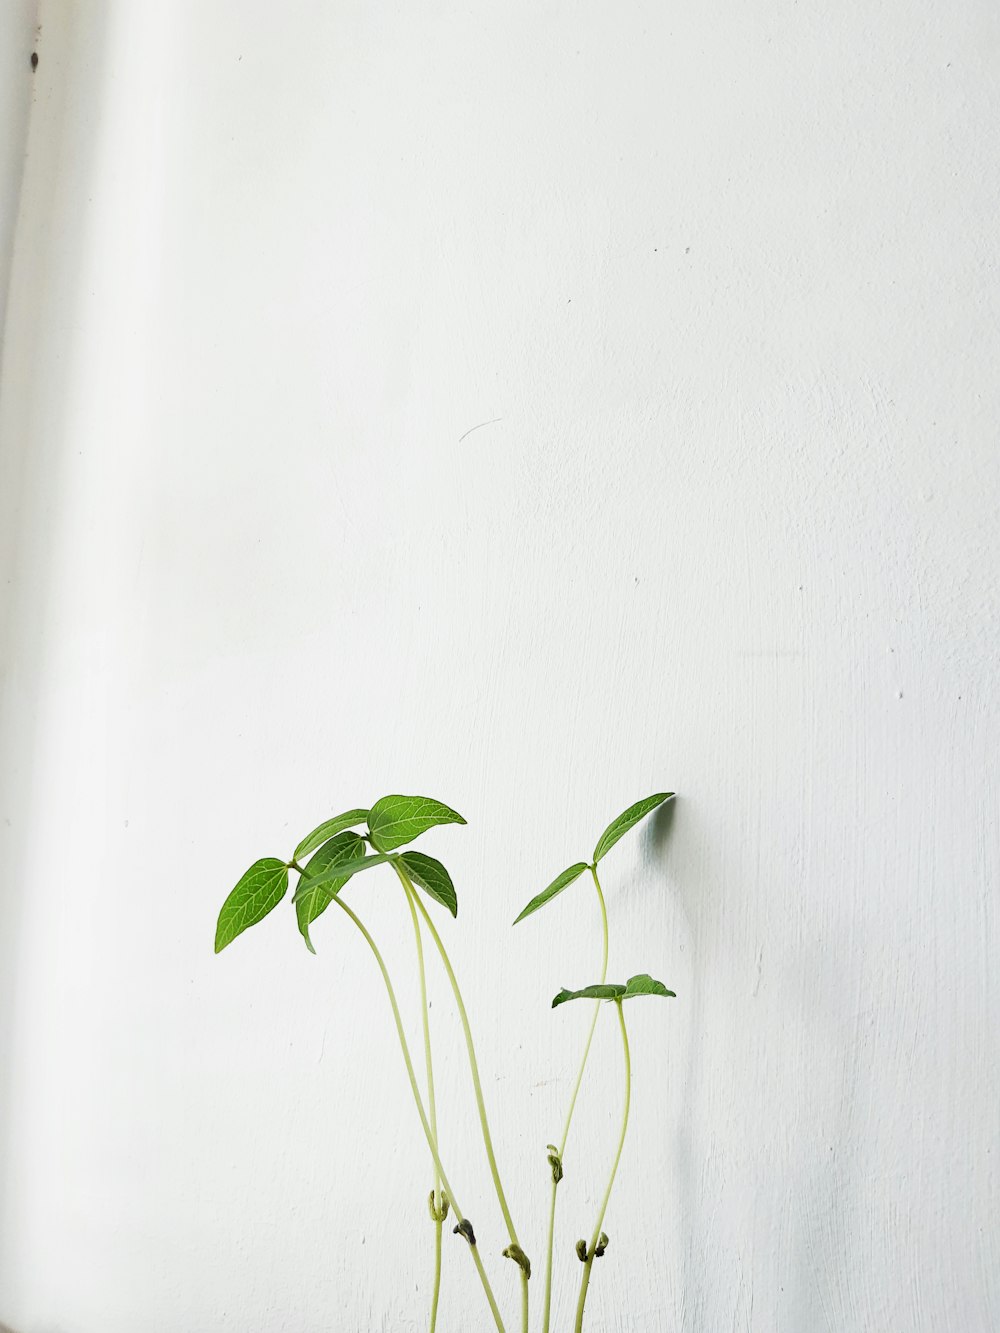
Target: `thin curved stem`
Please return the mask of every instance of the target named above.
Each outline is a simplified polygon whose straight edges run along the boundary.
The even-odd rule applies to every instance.
[[[559,1156],[563,1155],[568,1137],[597,1022],[601,1001],[596,1001],[582,1059],[574,1087],[559,1147]],[[600,978],[600,985],[606,982],[609,947],[609,936],[606,904],[595,866],[591,866],[590,870],[594,881],[600,908],[602,927],[602,956]]]
[[[440,1159],[436,1139],[432,1132],[418,1087],[394,989],[387,968],[374,940],[360,919],[336,893],[331,899],[354,923],[365,939],[375,958],[386,988],[413,1097],[431,1156],[458,1223],[464,1220],[463,1215]],[[481,1280],[498,1332],[505,1333],[504,1325],[491,1287],[476,1246],[470,1245],[470,1251]]]
[[[560,1172],[553,1171],[547,1240],[544,1303],[542,1333],[549,1333],[551,1298],[556,1199],[562,1162],[577,1101],[595,1032],[601,1001],[596,1001],[582,1057],[573,1090],[558,1151]],[[601,985],[606,981],[609,946],[608,920],[605,900],[596,869],[596,864],[590,867],[599,903],[602,927],[602,957],[600,977]]]
[[[592,1267],[601,1233],[602,1226],[620,1161],[628,1124],[631,1092],[631,1067],[629,1046],[621,999],[616,999],[615,1004],[622,1038],[625,1082],[624,1102],[621,1131],[613,1164],[585,1261],[576,1315],[575,1333],[582,1333],[584,1310],[590,1279]]]
[[[403,886],[411,914],[414,929],[420,989],[425,1058],[428,1092],[428,1112],[431,1129],[436,1141],[438,1138],[436,1104],[427,999],[426,978],[423,947],[419,921],[414,904],[412,891],[404,881]],[[439,1184],[439,1176],[435,1167],[435,1189]]]
[[[413,900],[413,892],[400,874],[401,885],[407,900],[413,926],[417,958],[427,1083],[429,1122],[435,1141],[439,1143],[428,1005],[424,956],[420,924]],[[433,1218],[435,1229],[435,1253],[429,1333],[435,1333],[441,1281],[443,1206],[444,1197],[441,1190],[440,1175],[435,1165],[434,1172],[434,1187],[431,1197]]]
[[[511,1243],[521,1249],[499,1174],[487,1116],[471,1028],[461,991],[447,952],[436,928],[419,896],[414,892],[414,900],[439,953],[453,992],[465,1040],[484,1145],[494,1185]],[[521,1268],[522,1296],[522,1333],[528,1333],[528,1274]],[[400,867],[400,874],[408,879],[404,868]]]

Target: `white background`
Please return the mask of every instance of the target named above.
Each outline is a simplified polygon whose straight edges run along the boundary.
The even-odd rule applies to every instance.
[[[1000,22],[990,0],[425,3],[44,1],[34,77],[32,5],[3,13],[3,280],[9,279],[0,412],[3,701],[0,936],[0,1317],[16,1333],[424,1330],[433,1237],[424,1202],[431,1179],[376,972],[345,918],[323,918],[308,956],[287,905],[217,958],[211,949],[217,907],[251,859],[290,851],[313,822],[387,791],[430,793],[460,808],[470,823],[423,839],[453,870],[462,909],[444,928],[473,1012],[500,1157],[525,1247],[539,1264],[547,1190],[544,1145],[559,1130],[586,1014],[547,1006],[557,987],[592,981],[600,950],[586,881],[511,933],[514,913],[633,799],[666,786],[680,793],[671,817],[644,825],[607,858],[613,977],[646,968],[675,987],[677,1001],[633,1004],[634,1115],[591,1302],[590,1330],[685,1333],[983,1333],[1000,1328],[997,645],[1000,616],[997,237]],[[568,1330],[579,1268],[571,1246],[590,1227],[620,1113],[620,1057],[611,1023],[601,1029],[561,1188],[557,1331]],[[480,1157],[462,1053],[435,973],[443,1151],[508,1310],[517,1285]],[[377,871],[350,891],[413,1001],[409,927],[391,878]],[[442,1333],[489,1327],[462,1242],[447,1238]],[[27,143],[12,268],[9,241]]]

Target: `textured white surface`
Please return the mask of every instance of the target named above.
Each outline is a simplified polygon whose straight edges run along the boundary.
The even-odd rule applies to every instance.
[[[0,1319],[19,1333],[144,1333],[424,1329],[429,1269],[428,1172],[376,976],[358,941],[325,918],[308,957],[285,910],[215,959],[210,946],[220,898],[255,855],[285,854],[314,819],[387,790],[428,792],[458,806],[470,822],[425,840],[454,870],[463,910],[449,931],[481,1045],[500,1156],[528,1252],[541,1252],[546,1142],[559,1128],[584,1015],[546,1009],[556,987],[591,980],[598,948],[595,913],[581,891],[510,933],[515,911],[634,797],[666,785],[682,793],[669,826],[634,835],[607,859],[614,974],[648,967],[680,995],[634,1012],[635,1114],[592,1298],[592,1331],[982,1333],[998,1329],[998,622],[998,16],[989,2],[604,4],[68,3],[46,2],[4,352],[2,394],[4,728],[0,985]],[[612,1145],[621,1090],[612,1026],[599,1039],[608,1086],[589,1080],[562,1191],[558,1330],[568,1328],[576,1257]],[[479,1159],[462,1056],[436,988],[445,1151],[508,1304],[515,1285]],[[488,1327],[457,1238],[447,1252],[443,1330]],[[405,978],[409,938],[389,882],[354,892]]]

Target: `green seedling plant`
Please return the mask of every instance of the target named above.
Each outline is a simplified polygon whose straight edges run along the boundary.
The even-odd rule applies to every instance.
[[[497,1331],[506,1333],[506,1326],[484,1264],[473,1224],[462,1209],[440,1152],[424,947],[425,932],[438,956],[450,986],[464,1039],[485,1157],[509,1242],[500,1254],[515,1263],[519,1272],[521,1333],[529,1333],[531,1262],[521,1244],[496,1161],[471,1026],[459,983],[445,945],[423,900],[425,896],[457,917],[457,894],[449,872],[440,861],[408,845],[435,826],[467,823],[461,815],[436,799],[389,794],[366,809],[356,808],[324,821],[302,839],[289,860],[267,856],[253,863],[226,898],[218,917],[215,940],[216,954],[270,913],[287,897],[292,873],[298,877],[292,897],[298,928],[308,950],[316,954],[310,931],[319,917],[334,905],[363,937],[382,977],[419,1122],[429,1153],[433,1183],[427,1204],[435,1232],[429,1330],[436,1333],[441,1285],[444,1224],[451,1216],[453,1232],[465,1241]],[[624,1090],[621,1125],[611,1170],[590,1239],[578,1240],[575,1251],[583,1266],[574,1330],[581,1333],[594,1260],[603,1257],[609,1242],[603,1226],[626,1136],[631,1098],[631,1057],[624,1013],[624,1002],[642,996],[672,997],[675,993],[643,972],[622,983],[607,983],[609,936],[606,902],[597,871],[598,864],[624,834],[675,794],[659,793],[631,805],[608,826],[598,840],[591,862],[577,862],[559,875],[521,911],[514,924],[532,915],[589,871],[596,891],[601,929],[600,981],[576,990],[561,989],[552,1002],[553,1009],[575,1000],[591,1001],[593,1009],[560,1140],[547,1146],[551,1191],[546,1240],[542,1332],[549,1333],[557,1189],[564,1175],[564,1155],[601,1008],[611,1004],[615,1009],[623,1050]],[[373,936],[342,894],[357,875],[380,865],[393,870],[413,933],[424,1052],[424,1088],[418,1080],[393,982]]]

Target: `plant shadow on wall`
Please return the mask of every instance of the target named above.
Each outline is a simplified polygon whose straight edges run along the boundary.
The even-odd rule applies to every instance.
[[[437,1331],[445,1222],[461,1242],[475,1268],[492,1321],[501,1333],[508,1327],[495,1296],[487,1268],[494,1258],[488,1251],[484,1262],[480,1240],[491,1228],[480,1229],[464,1214],[439,1148],[432,1037],[426,983],[425,941],[429,940],[447,977],[465,1044],[486,1161],[508,1240],[500,1254],[520,1270],[520,1333],[528,1333],[532,1261],[523,1249],[496,1159],[470,1020],[453,964],[423,897],[457,917],[457,893],[449,872],[441,862],[409,845],[437,825],[466,823],[456,811],[432,798],[389,794],[367,808],[355,808],[324,821],[303,838],[290,858],[265,857],[252,864],[228,896],[218,916],[215,945],[216,954],[271,912],[287,895],[292,875],[298,877],[291,900],[306,948],[316,953],[311,935],[317,919],[333,905],[366,943],[385,988],[419,1122],[429,1153],[432,1186],[426,1205],[433,1227],[433,1283],[428,1328]],[[609,923],[602,883],[603,862],[622,837],[655,812],[659,842],[665,839],[674,793],[659,792],[633,804],[609,824],[598,839],[589,860],[576,861],[560,872],[515,918],[515,927],[568,889],[592,895],[596,936],[601,953],[595,979],[576,989],[561,988],[552,1001],[553,1010],[581,1001],[589,1007],[589,1018],[581,1034],[581,1060],[560,1132],[546,1148],[549,1194],[541,1303],[541,1333],[549,1333],[558,1188],[564,1176],[572,1123],[597,1024],[603,1013],[614,1020],[621,1046],[619,1118],[613,1145],[609,1145],[609,1170],[598,1210],[575,1247],[580,1276],[574,1328],[581,1333],[594,1265],[607,1253],[610,1242],[604,1224],[627,1134],[632,1093],[631,1056],[626,1017],[633,999],[675,996],[672,990],[642,971],[623,981],[608,981]],[[419,986],[424,1072],[421,1086],[405,1032],[394,985],[375,939],[343,895],[357,877],[379,867],[393,871],[401,911],[408,917],[413,936],[414,960]]]

